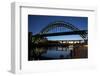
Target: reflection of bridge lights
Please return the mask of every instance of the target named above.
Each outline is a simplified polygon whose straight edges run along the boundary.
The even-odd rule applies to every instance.
[[[73,45],[70,45],[69,48],[69,50],[73,50]]]

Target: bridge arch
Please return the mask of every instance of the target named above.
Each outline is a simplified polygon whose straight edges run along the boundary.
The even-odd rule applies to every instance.
[[[68,22],[62,21],[56,21],[52,23],[51,23],[40,31],[40,34],[45,34],[49,32],[51,30],[58,27],[63,27],[69,29],[73,31],[80,31],[80,29],[76,27],[72,24]],[[87,35],[88,34],[80,34],[81,37],[85,40]]]

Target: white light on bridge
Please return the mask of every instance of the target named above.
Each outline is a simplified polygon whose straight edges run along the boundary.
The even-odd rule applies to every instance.
[[[70,44],[73,44],[73,41],[69,41]]]
[[[79,41],[74,41],[74,43],[79,43]]]
[[[76,42],[79,43],[79,41]]]
[[[67,43],[65,41],[62,43]]]
[[[76,41],[73,42],[76,44]]]
[[[61,43],[66,43],[66,41],[58,41]]]
[[[58,41],[61,43],[62,43],[62,41]]]

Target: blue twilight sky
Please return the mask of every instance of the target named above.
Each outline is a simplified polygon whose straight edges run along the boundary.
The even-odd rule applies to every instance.
[[[67,16],[54,16],[40,15],[28,15],[28,31],[33,33],[33,35],[37,34],[38,33],[45,27],[49,24],[56,21],[61,21],[68,22],[72,24],[76,27],[83,30],[87,30],[88,28],[88,17],[81,17]],[[48,37],[49,40],[76,40],[83,39],[78,35],[66,35],[64,36],[58,36]],[[63,28],[65,31],[66,29]],[[71,30],[69,29],[67,29],[67,30]],[[55,29],[54,30],[55,32]]]

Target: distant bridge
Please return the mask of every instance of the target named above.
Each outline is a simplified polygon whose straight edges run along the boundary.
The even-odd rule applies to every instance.
[[[87,36],[88,32],[87,30],[81,30],[72,24],[68,22],[60,21],[56,21],[54,22],[49,24],[41,30],[38,34],[32,36],[35,37],[41,37],[54,36],[67,35],[80,35],[80,37],[81,37],[85,40],[87,40]],[[55,29],[57,31],[53,32],[55,31],[51,31]],[[63,30],[64,28],[65,30],[66,31]],[[68,31],[69,28],[70,31]]]

